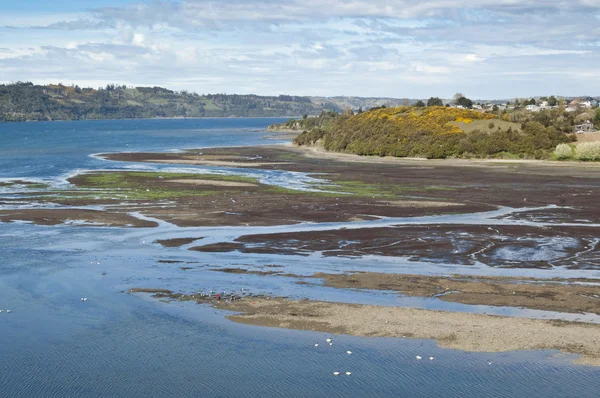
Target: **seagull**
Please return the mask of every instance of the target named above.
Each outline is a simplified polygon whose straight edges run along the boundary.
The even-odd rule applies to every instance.
[[[347,354],[350,355],[352,354],[352,351],[346,351]]]
[[[4,312],[2,311],[4,310],[0,310],[0,313]]]
[[[9,309],[5,311],[8,313],[11,313],[11,310]]]
[[[336,376],[340,375],[340,372],[337,371],[332,373],[334,374],[332,375]]]
[[[313,346],[318,347],[320,345],[317,343]]]
[[[333,343],[329,343],[329,346],[332,346]]]
[[[353,373],[350,372],[349,371],[345,372],[346,375],[349,376]]]
[[[332,341],[332,339],[331,338],[327,338],[326,341],[326,342],[331,343]]]
[[[420,356],[416,356],[417,361],[418,360],[421,360],[423,358]]]
[[[433,356],[430,356],[429,358],[432,362],[435,358]]]
[[[490,360],[487,361],[487,362],[489,366],[491,366],[493,362]]]
[[[87,301],[87,298],[84,298],[81,300],[86,301]]]

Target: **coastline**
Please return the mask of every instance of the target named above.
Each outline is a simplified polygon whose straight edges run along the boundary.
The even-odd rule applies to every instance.
[[[359,155],[347,153],[328,151],[319,146],[299,146],[292,143],[285,143],[287,144],[273,145],[273,147],[279,146],[288,150],[294,151],[302,154],[308,158],[325,159],[347,162],[385,164],[406,164],[422,162],[441,165],[445,164],[455,166],[470,166],[493,165],[511,164],[559,166],[569,166],[600,167],[600,162],[569,160],[562,161],[527,159],[487,159],[483,158],[461,159],[432,159],[407,157],[403,158],[387,156],[385,157]]]
[[[453,312],[397,307],[308,300],[304,299],[298,300],[276,297],[252,296],[227,298],[214,295],[192,295],[176,294],[164,289],[133,288],[128,292],[153,294],[154,298],[169,301],[190,301],[234,313],[225,316],[231,321],[253,326],[322,332],[337,335],[348,335],[362,337],[402,338],[435,340],[440,347],[470,352],[505,352],[531,350],[557,350],[564,353],[580,355],[573,363],[591,366],[600,366],[600,325],[587,323],[531,319],[459,312]]]

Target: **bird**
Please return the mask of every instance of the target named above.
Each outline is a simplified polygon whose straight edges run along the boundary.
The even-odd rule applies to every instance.
[[[416,356],[417,361],[418,360],[421,360],[423,358],[420,356]]]
[[[327,338],[326,341],[326,342],[331,343],[332,341],[332,339],[331,338]]]
[[[5,311],[8,313],[11,313],[11,310],[9,309]]]
[[[332,346],[333,344],[334,343],[329,343],[329,346]]]
[[[353,354],[352,353],[352,351],[349,351],[349,350],[345,352],[349,355]]]
[[[313,345],[316,347],[317,347],[320,345],[317,343]]]
[[[432,362],[435,358],[433,356],[430,356],[429,358]]]
[[[2,311],[4,310],[0,310],[0,313],[4,312]]]
[[[346,375],[349,376],[353,373],[350,372],[349,371],[345,372]]]
[[[334,374],[332,375],[336,376],[340,375],[340,372],[336,371],[332,373]]]
[[[487,361],[487,362],[489,366],[491,366],[493,362],[490,360]]]
[[[83,301],[87,301],[87,298],[83,298]]]

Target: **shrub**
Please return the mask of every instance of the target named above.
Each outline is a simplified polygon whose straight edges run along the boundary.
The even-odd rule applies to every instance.
[[[589,142],[587,143],[581,143],[576,146],[576,157],[581,160],[588,161],[596,161],[600,160],[600,142]]]
[[[573,149],[570,145],[566,144],[559,144],[556,148],[553,154],[557,157],[555,158],[562,160],[571,158],[573,155]]]

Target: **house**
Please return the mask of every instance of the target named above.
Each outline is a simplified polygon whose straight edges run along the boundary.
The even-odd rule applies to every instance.
[[[541,101],[539,104],[539,108],[542,110],[550,109],[550,106],[548,101]]]
[[[591,101],[584,101],[586,102],[581,102],[580,105],[581,106],[585,108],[586,109],[590,109],[594,106],[593,105]]]
[[[579,125],[575,125],[574,128],[574,132],[578,134],[596,132],[594,125],[591,121],[587,121]]]
[[[536,105],[527,105],[526,108],[527,111],[535,112],[539,112],[540,110],[540,108]]]

